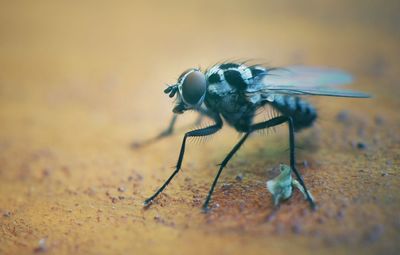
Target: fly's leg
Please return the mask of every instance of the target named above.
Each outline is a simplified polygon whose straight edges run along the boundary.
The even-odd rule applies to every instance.
[[[178,114],[173,114],[173,116],[167,129],[161,132],[157,137],[158,138],[160,138],[171,135],[173,132],[176,121],[178,116],[176,115]]]
[[[150,197],[144,201],[144,206],[146,206],[150,204],[167,186],[178,172],[180,171],[185,151],[186,141],[188,138],[193,137],[207,136],[215,133],[222,128],[222,121],[219,116],[217,120],[216,118],[216,124],[208,127],[196,130],[191,131],[186,133],[184,136],[181,147],[177,163],[175,170],[172,174],[158,190]]]
[[[164,137],[166,137],[172,134],[174,130],[175,124],[178,116],[177,114],[173,114],[173,116],[170,122],[170,123],[166,129],[158,134],[158,135],[153,138],[148,140],[149,141],[155,141],[160,139]]]
[[[297,178],[304,189],[307,196],[307,200],[309,201],[312,208],[315,208],[315,204],[310,195],[299,172],[297,170],[295,166],[295,154],[294,147],[295,149],[294,133],[293,122],[290,117],[283,116],[279,116],[264,122],[259,123],[252,125],[250,131],[245,134],[225,158],[221,164],[218,172],[214,180],[203,206],[203,211],[207,212],[209,203],[213,192],[222,171],[226,165],[232,157],[239,149],[251,133],[257,130],[273,127],[287,122],[289,123],[289,132],[290,154],[290,164]]]
[[[200,125],[204,117],[207,116],[213,119],[217,118],[215,116],[215,115],[206,109],[199,107],[201,108],[196,109],[196,110],[199,114],[199,115],[194,123],[195,127],[196,126]],[[176,114],[174,114],[172,119],[167,129],[159,134],[156,138],[157,139],[158,139],[171,135],[173,132],[176,121],[178,115]]]
[[[287,117],[288,124],[289,128],[289,136],[290,156],[290,165],[296,176],[301,185],[304,189],[307,199],[310,205],[313,210],[316,208],[316,205],[305,185],[304,181],[300,173],[297,169],[295,165],[295,147],[294,128],[293,121],[291,117]]]
[[[177,114],[174,114],[167,128],[156,136],[141,142],[132,142],[131,147],[135,149],[143,147],[151,144],[163,138],[170,136],[174,131],[174,129],[178,116]],[[197,126],[201,124],[202,120],[205,115],[208,116],[205,112],[201,111],[198,111],[199,115],[194,124]]]
[[[133,142],[130,146],[134,149],[140,148],[155,142],[159,140],[172,134],[174,129],[175,124],[178,116],[176,115],[178,114],[174,114],[167,128],[156,136],[146,140],[139,142]]]
[[[205,201],[203,205],[203,211],[206,212],[208,211],[208,205],[210,201],[212,194],[222,171],[234,154],[238,151],[241,146],[252,132],[257,130],[275,126],[280,124],[286,121],[287,120],[282,117],[278,117],[258,124],[256,124],[251,127],[249,132],[245,133],[245,134],[234,147],[225,158],[220,165],[219,171],[218,172],[213,182],[209,192]]]
[[[238,151],[241,146],[249,136],[250,132],[246,133],[245,134],[234,147],[225,158],[220,165],[220,167],[210,189],[206,199],[202,207],[204,212],[207,212],[208,210],[208,205],[210,201],[212,194],[217,183],[220,175],[222,171],[234,154]]]
[[[289,138],[290,162],[290,166],[295,174],[299,182],[304,189],[307,199],[310,204],[311,208],[314,209],[316,208],[316,205],[314,201],[308,191],[306,187],[303,179],[300,173],[297,169],[295,165],[295,146],[294,127],[292,118],[287,116],[281,116],[274,118],[266,122],[264,122],[253,125],[253,129],[256,130],[267,128],[272,126],[268,124],[267,122],[275,120],[277,121],[273,126],[274,126],[281,124],[285,122],[288,122],[289,132]]]

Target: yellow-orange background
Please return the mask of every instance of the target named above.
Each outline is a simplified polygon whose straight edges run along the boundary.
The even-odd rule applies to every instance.
[[[400,3],[394,1],[284,1],[1,1],[0,14],[0,254],[27,254],[44,250],[51,254],[250,254],[369,253],[395,254],[399,248],[400,225],[399,160],[399,83]],[[269,217],[273,209],[270,196],[265,189],[265,181],[276,173],[275,167],[281,162],[288,162],[286,128],[279,128],[274,135],[253,137],[227,167],[216,190],[211,213],[204,215],[199,210],[216,171],[216,166],[237,140],[237,134],[227,127],[206,144],[189,144],[182,172],[149,210],[142,209],[142,201],[158,187],[170,173],[177,157],[182,131],[196,117],[190,113],[179,121],[180,133],[140,150],[132,150],[130,144],[153,136],[166,126],[171,116],[172,101],[163,94],[164,84],[174,82],[182,70],[195,66],[207,67],[215,62],[228,59],[252,59],[274,66],[297,64],[338,67],[347,70],[357,76],[353,88],[371,93],[375,98],[368,100],[314,98],[321,117],[317,127],[298,136],[299,151],[298,161],[307,160],[309,167],[299,165],[320,209],[312,214],[299,194],[283,205],[276,215]],[[338,123],[335,116],[342,110],[348,111],[350,121]],[[367,149],[360,150],[351,145],[361,141],[367,145]],[[38,244],[41,239],[47,240],[42,250]],[[235,180],[237,175],[243,175],[242,181]]]

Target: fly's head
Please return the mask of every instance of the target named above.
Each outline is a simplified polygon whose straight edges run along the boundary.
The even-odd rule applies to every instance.
[[[181,74],[178,80],[177,84],[169,86],[164,91],[164,93],[168,94],[171,98],[177,95],[176,103],[173,109],[174,113],[180,114],[187,110],[196,108],[200,107],[204,100],[206,93],[207,87],[207,83],[205,75],[198,69],[189,69]]]

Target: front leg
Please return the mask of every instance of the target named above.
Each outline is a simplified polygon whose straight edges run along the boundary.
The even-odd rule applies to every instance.
[[[140,142],[134,142],[130,145],[133,149],[137,149],[153,143],[159,140],[172,134],[174,129],[175,124],[177,119],[177,114],[174,114],[168,126],[165,130],[161,132],[157,135],[151,138],[144,140]]]
[[[178,116],[178,114],[173,114],[173,116],[167,128],[155,136],[146,140],[139,142],[133,142],[130,146],[134,149],[136,149],[149,145],[158,141],[173,134]],[[199,115],[194,124],[196,126],[200,125],[205,115],[213,119],[216,117],[210,112],[207,109],[201,108],[195,110],[199,113]]]
[[[184,136],[181,147],[177,163],[175,170],[172,174],[158,190],[150,197],[144,201],[144,206],[148,206],[167,186],[179,171],[180,171],[183,160],[184,154],[185,152],[186,140],[191,137],[196,137],[212,135],[218,131],[222,128],[222,119],[218,116],[214,118],[216,122],[214,125],[204,128],[187,132]]]
[[[158,138],[162,138],[162,137],[171,135],[173,132],[176,121],[178,116],[176,115],[178,114],[173,114],[173,116],[171,120],[169,125],[166,130],[162,131],[157,137]]]

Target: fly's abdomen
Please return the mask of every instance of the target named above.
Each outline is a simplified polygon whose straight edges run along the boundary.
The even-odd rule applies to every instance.
[[[306,101],[294,96],[288,96],[278,95],[280,96],[275,96],[274,101],[270,103],[274,107],[281,113],[284,115],[289,116],[293,119],[294,127],[295,131],[298,131],[304,128],[310,127],[317,118],[317,112],[315,108],[311,104]]]

